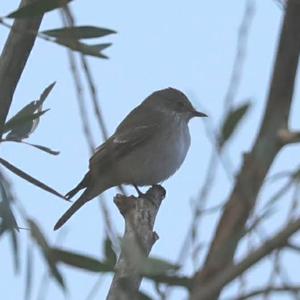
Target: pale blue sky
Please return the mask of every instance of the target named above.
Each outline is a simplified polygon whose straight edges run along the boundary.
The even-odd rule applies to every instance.
[[[119,122],[128,112],[154,90],[170,86],[183,90],[196,103],[202,104],[214,125],[218,124],[222,110],[223,100],[229,81],[236,49],[238,30],[245,7],[245,1],[181,1],[177,0],[155,1],[77,1],[71,3],[79,25],[102,26],[116,30],[118,34],[107,37],[103,41],[113,42],[113,46],[105,51],[110,56],[109,60],[89,58],[99,93],[101,105],[108,130],[111,134]],[[53,81],[58,81],[45,106],[52,109],[42,119],[36,131],[28,141],[60,150],[61,155],[54,157],[22,145],[5,143],[1,148],[1,156],[63,193],[71,189],[81,178],[87,169],[89,153],[82,129],[71,75],[65,49],[54,44],[38,40],[16,91],[11,115],[30,101],[38,97],[42,90]],[[253,105],[249,116],[226,151],[236,169],[240,165],[243,152],[249,150],[259,125],[267,93],[282,15],[282,11],[273,0],[256,0],[256,11],[251,29],[242,81],[235,101],[236,105],[250,99]],[[193,120],[191,124],[192,145],[186,161],[178,173],[163,185],[167,190],[167,197],[160,210],[155,227],[160,237],[151,253],[175,262],[192,214],[190,201],[197,193],[206,171],[211,145],[206,136],[202,120]],[[101,243],[103,239],[103,226],[99,205],[96,199],[79,211],[64,228],[66,234],[63,244],[65,248],[101,258]],[[58,233],[51,230],[57,219],[67,208],[68,204],[53,196],[36,188],[13,175],[8,174],[14,184],[16,194],[30,216],[39,224],[50,241],[54,242]],[[23,299],[24,289],[24,263],[22,267],[22,275],[15,276],[13,268],[10,243],[7,238],[2,238],[0,250],[1,266],[0,277],[6,279],[0,281],[1,296],[6,299]],[[70,300],[85,299],[97,278],[96,274],[83,273],[78,270],[62,267],[70,293]],[[208,201],[211,206],[224,201],[232,185],[221,167],[216,178],[217,185]],[[299,157],[299,145],[282,152],[271,171],[296,168],[295,158]],[[121,234],[123,228],[123,220],[111,199],[117,191],[113,189],[105,193],[105,200],[110,210],[112,221]],[[62,26],[58,12],[51,12],[43,19],[42,30]],[[201,233],[208,239],[216,223],[216,214],[202,223]],[[36,253],[34,281],[38,287],[41,275],[45,271],[40,254]],[[64,295],[54,282],[50,282],[47,299],[64,299]],[[19,1],[8,1],[0,6],[0,15],[4,15],[16,8]],[[291,121],[292,127],[299,128],[300,122],[296,117],[300,104],[296,98]],[[103,141],[90,108],[95,140],[99,144]],[[21,231],[21,258],[23,262],[26,252],[25,241],[29,232]],[[265,279],[263,263],[252,277],[254,282]],[[104,299],[110,280],[107,276],[100,289],[100,299]],[[1,46],[5,40],[8,30],[0,27]],[[175,293],[171,299],[182,299],[185,293]],[[270,197],[273,191],[269,189],[263,196]],[[37,299],[36,289],[32,299]],[[273,299],[289,299],[282,296]],[[151,293],[149,285],[144,288]],[[193,269],[189,265],[187,273]]]

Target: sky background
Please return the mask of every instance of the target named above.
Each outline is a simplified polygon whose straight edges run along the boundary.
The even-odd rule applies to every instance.
[[[110,135],[126,114],[152,92],[165,87],[175,87],[185,92],[195,105],[209,115],[210,122],[217,127],[222,113],[224,97],[228,87],[237,45],[238,30],[245,10],[246,1],[181,1],[177,0],[153,1],[76,1],[71,4],[78,25],[91,25],[115,29],[117,33],[96,42],[112,42],[113,46],[104,52],[111,58],[107,61],[88,57],[99,93],[100,105]],[[46,101],[45,108],[52,109],[43,116],[38,128],[28,141],[62,151],[59,156],[51,156],[24,145],[11,143],[1,145],[1,156],[15,165],[63,193],[67,192],[81,179],[88,167],[89,152],[83,132],[73,83],[65,48],[42,40],[37,40],[15,94],[10,116],[32,100],[37,99],[44,88],[56,80],[57,84]],[[240,165],[243,153],[249,150],[259,127],[268,91],[283,11],[274,0],[255,1],[255,13],[247,45],[247,54],[241,81],[234,103],[238,105],[250,100],[252,104],[251,112],[225,152],[236,171]],[[167,192],[156,221],[155,228],[160,238],[153,248],[152,254],[175,262],[191,219],[191,200],[195,199],[205,176],[212,146],[205,132],[203,120],[196,119],[190,122],[192,145],[184,164],[178,172],[164,184]],[[67,249],[102,258],[102,243],[104,236],[104,224],[97,199],[88,204],[77,213],[63,229],[63,241],[60,245]],[[51,243],[55,243],[60,233],[52,230],[54,223],[68,207],[67,203],[6,172],[13,183],[15,193],[27,212],[39,225]],[[6,237],[1,239],[0,256],[0,289],[3,299],[24,299],[24,282],[27,230],[19,233],[21,244],[21,274],[16,276],[13,265],[10,240]],[[92,287],[99,278],[97,274],[83,272],[62,266],[61,269],[69,289],[68,299],[86,299]],[[297,167],[300,146],[296,145],[280,152],[271,170],[271,174],[284,170],[292,170]],[[216,187],[210,195],[208,206],[213,206],[224,201],[231,188],[231,181],[220,166],[217,173]],[[121,235],[123,228],[123,220],[112,200],[117,190],[112,189],[105,193],[105,201],[110,211],[112,222]],[[39,251],[35,251],[34,284],[32,299],[37,299],[39,282],[46,269]],[[219,214],[214,214],[205,219],[200,230],[203,240],[208,241],[214,231]],[[45,30],[62,26],[59,12],[51,12],[45,16],[41,29]],[[265,282],[267,266],[261,262],[249,276],[251,285]],[[279,204],[277,214],[265,227],[266,235],[282,224],[284,207]],[[299,112],[298,82],[290,122],[292,128],[300,128]],[[50,281],[45,299],[66,299],[55,282]],[[89,114],[94,138],[98,145],[103,142],[90,104]],[[296,279],[299,258],[291,254],[287,259],[287,270]],[[18,1],[4,1],[0,8],[0,15],[4,16],[18,7]],[[97,299],[104,299],[110,283],[110,277],[106,275],[99,289]],[[267,199],[274,193],[276,185],[263,190],[260,198]],[[5,27],[0,27],[0,42],[4,44],[8,31]],[[184,299],[184,290],[172,294],[171,299]],[[190,261],[184,269],[184,274],[192,274],[193,267]],[[152,295],[152,284],[145,282],[142,288]],[[291,299],[283,294],[272,299]],[[234,284],[224,295],[235,292]],[[20,218],[20,226],[26,226]],[[128,192],[135,192],[129,187]]]

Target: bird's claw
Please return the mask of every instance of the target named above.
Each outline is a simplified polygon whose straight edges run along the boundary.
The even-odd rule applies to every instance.
[[[150,197],[148,193],[145,193],[141,192],[137,185],[133,185],[136,190],[138,194],[138,198],[141,198],[149,200],[153,205],[153,206],[158,207],[158,206],[152,198]]]

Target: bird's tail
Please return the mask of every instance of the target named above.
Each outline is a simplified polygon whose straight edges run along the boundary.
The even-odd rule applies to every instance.
[[[88,185],[90,180],[90,176],[89,172],[88,172],[77,186],[70,191],[65,195],[65,198],[69,200],[70,199],[78,192],[82,189],[86,188]]]
[[[94,197],[89,197],[88,193],[87,195],[88,190],[86,190],[79,198],[79,199],[74,202],[71,206],[61,217],[57,222],[54,227],[54,231],[58,229],[65,224],[74,213],[79,209],[87,202],[93,198]]]

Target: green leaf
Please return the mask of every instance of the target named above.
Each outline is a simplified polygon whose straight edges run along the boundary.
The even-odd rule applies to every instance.
[[[52,37],[66,39],[72,39],[79,40],[77,39],[97,38],[102,37],[110,34],[117,33],[114,31],[109,29],[92,26],[73,26],[75,27],[70,27],[60,28],[44,31],[41,32],[41,33]]]
[[[18,127],[28,122],[30,122],[37,118],[45,112],[34,113],[38,109],[37,105],[37,101],[33,101],[21,109],[18,113],[6,122],[4,128],[4,133],[17,128]],[[33,126],[30,123],[31,127]]]
[[[42,111],[42,106],[45,100],[51,91],[55,84],[55,82],[47,87],[42,93],[39,99],[30,103],[23,108],[14,116],[8,121],[6,123],[4,127],[4,132],[10,131],[6,137],[8,139],[21,140],[26,138],[36,129],[39,122],[39,117],[49,110]]]
[[[27,221],[29,225],[31,232],[32,237],[35,241],[39,247],[42,253],[48,264],[49,269],[51,273],[63,290],[65,290],[65,286],[63,278],[56,266],[56,261],[52,256],[51,248],[50,248],[48,243],[44,235],[34,221],[30,219],[27,220]]]
[[[165,284],[171,286],[180,286],[188,288],[188,289],[192,287],[193,282],[193,278],[188,277],[184,276],[166,275],[159,275],[151,276],[143,275],[145,276],[149,279],[150,279],[157,283],[158,284]]]
[[[28,143],[24,143],[26,144],[36,148],[47,153],[54,155],[58,155],[60,152],[55,150],[53,150],[47,147],[40,145]]]
[[[92,45],[88,45],[78,41],[79,40],[71,39],[64,39],[60,38],[55,40],[56,43],[64,46],[74,51],[76,51],[82,53],[82,54],[96,57],[106,59],[109,57],[100,52],[112,45],[110,44],[112,43],[107,43]]]
[[[111,265],[112,269],[115,265],[117,260],[117,257],[112,247],[112,244],[110,239],[108,238],[110,237],[106,237],[105,241],[104,242],[104,248],[106,263],[110,265]]]
[[[7,230],[8,229],[14,231],[14,230],[19,231],[19,227],[18,226],[15,218],[10,206],[10,202],[11,202],[7,193],[7,188],[5,183],[3,180],[3,176],[1,173],[0,184],[1,197],[0,208],[0,216],[2,220],[2,222],[1,226],[5,226]]]
[[[8,18],[29,18],[42,15],[43,14],[47,12],[66,5],[67,4],[73,0],[43,0],[41,1],[36,1],[30,4],[26,5],[7,15]]]
[[[296,169],[298,170],[294,171],[292,175],[293,179],[294,180],[298,182],[300,181],[300,169]]]
[[[51,248],[51,255],[56,262],[61,262],[71,266],[83,269],[94,272],[112,272],[113,268],[104,262],[104,263],[94,258],[80,254],[64,250],[57,248]]]
[[[30,175],[26,173],[18,168],[14,166],[7,161],[1,158],[0,159],[0,163],[5,167],[15,174],[29,182],[38,187],[61,198],[65,200],[65,201],[69,201],[64,196],[42,182],[34,178]]]
[[[9,139],[21,140],[29,137],[30,134],[35,130],[37,126],[39,121],[39,117],[46,113],[49,109],[46,110],[37,112],[37,113],[18,115],[15,116],[6,123],[4,127],[4,132],[11,131],[7,134],[6,138]]]
[[[17,272],[19,271],[19,264],[20,266],[19,257],[19,245],[16,232],[15,230],[11,230],[10,233],[12,249],[13,249],[14,263],[16,273]]]
[[[50,93],[54,86],[55,86],[56,82],[54,82],[51,84],[47,87],[46,87],[40,96],[39,100],[36,101],[38,101],[38,105],[41,106],[44,102]]]
[[[13,139],[9,139],[5,138],[6,139],[2,139],[2,142],[14,142],[31,146],[40,150],[48,153],[53,155],[57,155],[61,152],[57,151],[56,151],[44,146],[30,143],[23,141]]]
[[[31,234],[34,239],[41,249],[46,256],[48,256],[49,248],[48,243],[44,235],[41,231],[37,225],[33,220],[29,219],[27,221],[29,225],[31,232]]]
[[[234,132],[237,128],[241,121],[245,116],[249,109],[252,103],[248,102],[230,111],[226,117],[223,124],[221,131],[221,137],[220,135],[219,143],[220,147],[221,147],[230,139]]]
[[[148,276],[152,276],[161,275],[168,274],[166,273],[177,271],[180,267],[167,261],[158,258],[148,257],[150,258],[145,258],[145,259],[141,265],[141,267],[140,271],[143,275]]]
[[[0,172],[0,193],[1,197],[0,208],[0,221],[1,219],[0,228],[0,236],[7,231],[10,235],[12,248],[12,252],[14,260],[15,271],[18,272],[19,270],[19,249],[17,236],[17,232],[19,229],[14,215],[11,207],[11,203],[13,200],[13,196],[11,192],[8,184],[4,176]]]
[[[32,247],[29,245],[27,249],[26,269],[25,284],[25,299],[30,299],[31,294],[32,290],[32,281],[34,269],[33,266],[32,251]]]

